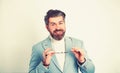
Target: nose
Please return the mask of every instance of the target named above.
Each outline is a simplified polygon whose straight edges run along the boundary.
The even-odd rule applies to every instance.
[[[56,29],[60,29],[60,25],[58,23],[56,26]]]

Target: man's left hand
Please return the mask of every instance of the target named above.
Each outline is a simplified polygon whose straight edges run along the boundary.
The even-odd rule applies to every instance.
[[[83,49],[77,48],[72,48],[71,50],[72,52],[75,56],[79,62],[80,63],[84,63],[85,62],[84,51]]]

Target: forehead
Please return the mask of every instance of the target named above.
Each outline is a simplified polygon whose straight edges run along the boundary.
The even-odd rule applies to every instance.
[[[59,22],[64,21],[64,18],[62,16],[59,16],[55,17],[51,17],[49,18],[49,22]]]

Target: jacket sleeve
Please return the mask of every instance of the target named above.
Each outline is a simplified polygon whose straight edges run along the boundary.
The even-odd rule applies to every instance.
[[[32,48],[32,53],[30,62],[29,67],[29,73],[49,73],[49,68],[44,67],[42,61],[42,51],[40,54],[40,50],[39,51],[38,47],[35,46]],[[39,47],[40,48],[40,45]]]
[[[78,62],[79,68],[80,66],[80,71],[83,73],[94,73],[95,71],[95,67],[91,59],[88,57],[87,52],[84,47],[83,41],[81,41],[81,48],[84,49],[85,54],[85,58],[86,60],[81,66]]]
[[[95,71],[95,67],[92,61],[91,60],[86,58],[85,64],[84,62],[81,66],[78,62],[78,64],[80,68],[79,68],[82,73],[94,73]]]
[[[88,57],[87,52],[84,47],[83,41],[81,40],[75,40],[74,42],[73,40],[74,46],[77,46],[84,50],[85,56],[86,61],[81,65],[81,63],[80,65],[78,61],[77,63],[79,68],[81,72],[82,73],[95,73],[95,67],[91,59]]]

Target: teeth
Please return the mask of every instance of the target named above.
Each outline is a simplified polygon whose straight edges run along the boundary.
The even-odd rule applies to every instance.
[[[62,31],[57,31],[57,33],[60,33]]]

